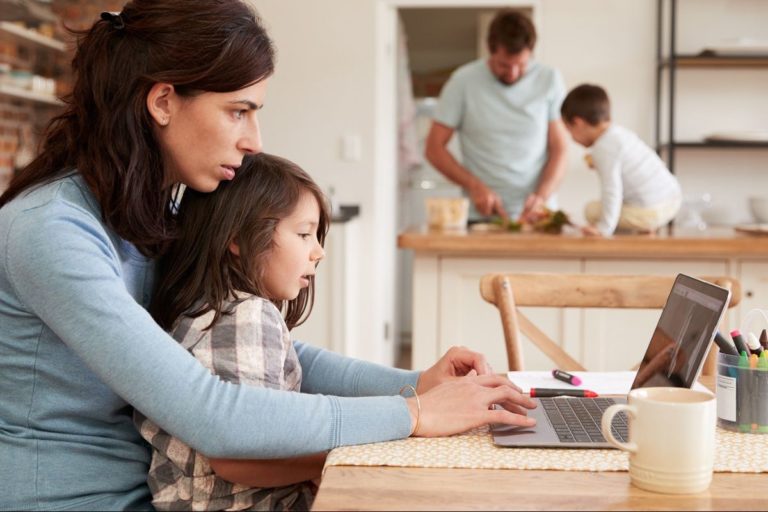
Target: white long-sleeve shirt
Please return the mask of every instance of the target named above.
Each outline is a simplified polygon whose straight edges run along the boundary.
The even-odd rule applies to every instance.
[[[600,176],[601,190],[602,214],[596,228],[605,235],[612,234],[618,224],[622,205],[644,208],[652,208],[664,204],[681,196],[681,190],[677,179],[672,175],[658,155],[634,133],[620,126],[612,125],[599,137],[591,147],[592,164]]]

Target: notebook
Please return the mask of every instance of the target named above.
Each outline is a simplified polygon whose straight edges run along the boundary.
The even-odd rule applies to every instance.
[[[719,324],[730,300],[730,291],[712,284],[680,273],[674,283],[661,314],[631,388],[667,386],[691,388],[697,380]],[[493,441],[498,445],[511,447],[608,448],[612,446],[607,443],[600,432],[601,412],[614,403],[626,403],[626,397],[573,398],[568,397],[534,399],[538,407],[527,414],[538,421],[535,427],[513,427],[502,425],[492,425]],[[627,440],[627,420],[622,412],[615,417],[612,427],[613,433],[620,440]]]

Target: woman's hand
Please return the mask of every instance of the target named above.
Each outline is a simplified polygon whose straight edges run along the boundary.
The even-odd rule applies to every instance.
[[[419,413],[415,398],[407,399],[412,418],[412,429],[416,424],[416,415],[418,414],[418,426],[411,435],[422,437],[434,437],[452,435],[477,427],[493,423],[520,426],[535,426],[535,420],[526,416],[526,410],[535,408],[535,402],[522,394],[506,377],[495,375],[487,375],[477,376],[472,375],[440,384],[419,396],[421,408]],[[502,408],[494,408],[495,404],[499,404]]]
[[[484,355],[462,346],[454,346],[449,349],[433,366],[423,372],[420,376],[417,385],[417,392],[421,394],[444,382],[454,380],[457,378],[469,375],[474,371],[473,375],[485,375],[492,374],[493,370],[487,362]]]

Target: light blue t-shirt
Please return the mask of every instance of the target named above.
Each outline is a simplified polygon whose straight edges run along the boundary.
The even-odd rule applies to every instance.
[[[133,405],[165,430],[207,456],[223,458],[273,458],[325,451],[340,446],[408,437],[411,425],[407,404],[397,393],[401,386],[416,383],[419,373],[393,369],[347,358],[295,341],[304,377],[301,393],[226,383],[210,373],[154,322],[145,309],[152,290],[154,264],[103,224],[98,204],[79,174],[73,174],[25,193],[0,209],[0,509],[19,510],[102,510],[151,509],[149,490],[146,483],[150,452],[132,422]]]
[[[560,107],[565,94],[565,87],[558,71],[530,60],[526,73],[512,85],[504,85],[491,73],[486,60],[480,59],[461,66],[452,75],[442,90],[434,120],[457,131],[464,166],[500,195],[507,213],[514,218],[521,212],[525,198],[536,189],[540,174],[548,158],[547,144],[549,123],[560,118]],[[469,218],[478,218],[479,214],[472,206]]]

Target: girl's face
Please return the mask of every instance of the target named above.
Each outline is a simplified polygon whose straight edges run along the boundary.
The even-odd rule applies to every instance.
[[[257,112],[262,107],[266,91],[267,78],[257,83],[237,91],[222,93],[207,92],[191,97],[181,97],[168,84],[155,84],[148,98],[148,106],[156,124],[156,132],[169,178],[169,184],[182,183],[200,192],[210,192],[216,189],[221,181],[232,180],[246,153],[259,153],[262,148]]]
[[[314,276],[317,264],[325,255],[323,248],[317,238],[317,234],[320,212],[317,200],[311,192],[304,191],[294,211],[287,217],[281,220],[277,225],[272,248],[266,259],[266,264],[263,270],[263,283],[271,300],[291,300],[297,297],[302,288],[309,286],[309,277]]]

